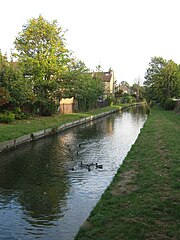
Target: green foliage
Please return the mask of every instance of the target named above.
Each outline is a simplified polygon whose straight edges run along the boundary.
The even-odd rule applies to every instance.
[[[61,85],[63,90],[61,95],[65,98],[66,97],[70,97],[75,96],[78,101],[78,107],[80,111],[87,111],[95,107],[98,99],[103,93],[103,84],[100,78],[93,78],[91,74],[88,69],[82,61],[80,61],[72,59],[72,60],[68,67],[68,70],[63,74],[62,79]]]
[[[92,78],[90,74],[88,73],[86,74],[84,74],[81,79],[78,80],[77,84],[76,97],[78,101],[79,110],[84,111],[88,111],[89,109],[93,109],[96,105],[96,103],[98,99],[103,93],[103,88],[102,81],[99,79]]]
[[[163,104],[164,109],[167,110],[173,110],[175,106],[175,102],[171,99],[169,99],[165,100],[165,102]]]
[[[10,62],[7,60],[7,56],[0,53],[0,96],[1,101],[4,101],[0,104],[2,107],[2,103],[8,107],[11,108],[23,105],[24,104],[29,101],[32,97],[32,85],[28,82],[26,78],[23,77],[23,73],[21,69],[17,63]]]
[[[136,101],[136,99],[132,96],[126,93],[124,94],[123,95],[120,99],[121,99],[121,103],[131,103]]]
[[[47,22],[41,15],[37,18],[33,18],[28,21],[26,25],[24,25],[22,30],[19,34],[15,41],[15,47],[18,52],[16,56],[20,62],[22,62],[26,71],[26,74],[32,76],[34,81],[41,79],[50,80],[53,75],[53,79],[57,79],[63,70],[65,66],[65,62],[67,61],[67,50],[64,43],[64,34],[61,28],[57,26],[57,21]]]
[[[70,53],[65,46],[64,32],[58,26],[56,21],[49,22],[40,15],[38,18],[32,18],[24,25],[22,30],[15,39],[15,47],[16,53],[13,54],[17,62],[9,62],[6,56],[3,56],[0,52],[0,105],[8,109],[14,109],[18,107],[29,106],[37,114],[48,116],[56,112],[59,101],[62,97],[75,97],[78,101],[80,110],[86,111],[95,107],[98,99],[103,93],[103,84],[101,79],[95,78],[93,79],[87,68],[83,62],[73,59]],[[21,114],[16,114],[16,118],[21,118]]]
[[[0,107],[8,103],[9,103],[9,99],[10,97],[9,93],[4,87],[0,87]]]
[[[57,104],[54,104],[56,97],[60,98],[59,90],[60,88],[60,80],[63,73],[67,68],[67,64],[70,60],[69,61],[68,51],[65,47],[64,41],[64,34],[61,28],[59,28],[56,21],[49,22],[40,15],[37,19],[35,18],[30,19],[19,34],[15,41],[15,47],[18,53],[15,55],[20,63],[24,70],[24,74],[29,82],[32,86],[33,94],[33,106],[36,112],[43,115],[49,115],[55,112],[55,106],[57,109]]]
[[[3,123],[11,123],[15,118],[15,114],[9,111],[8,111],[4,113],[0,113],[0,122]]]
[[[48,99],[43,99],[36,101],[34,104],[34,113],[42,116],[50,116],[54,114],[57,110],[57,106],[54,101],[52,101]]]
[[[146,99],[149,101],[155,101],[160,103],[163,105],[166,100],[175,97],[179,97],[180,95],[180,67],[175,63],[171,60],[166,60],[160,57],[154,57],[149,64],[149,68],[147,70],[145,77],[146,81],[144,82]]]
[[[15,116],[15,119],[18,120],[27,119],[28,117],[29,116],[25,113],[21,111],[20,107],[17,107],[13,109],[13,112]]]

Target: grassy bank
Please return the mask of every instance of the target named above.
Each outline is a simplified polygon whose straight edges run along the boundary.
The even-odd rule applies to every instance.
[[[133,146],[121,167],[118,171],[112,182],[105,192],[88,219],[81,228],[75,240],[86,240],[90,239],[105,240],[140,240],[147,239],[152,240],[180,239],[180,115],[170,111],[166,111],[155,108],[153,108],[151,113],[135,144]]]
[[[30,118],[26,120],[17,120],[10,124],[4,124],[0,123],[0,142],[2,142],[13,139],[31,133],[52,127],[60,126],[65,123],[77,120],[86,117],[95,115],[104,112],[115,109],[117,109],[123,106],[127,106],[129,104],[123,104],[119,106],[116,106],[106,107],[87,112],[82,113],[64,114],[59,114],[49,117],[38,117]]]

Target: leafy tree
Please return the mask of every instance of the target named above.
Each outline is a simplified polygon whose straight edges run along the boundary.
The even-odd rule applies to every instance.
[[[57,26],[57,21],[48,22],[41,15],[37,18],[30,19],[19,34],[15,41],[15,49],[18,51],[15,55],[20,63],[23,65],[24,70],[24,74],[29,80],[33,85],[34,92],[35,96],[35,100],[34,105],[41,115],[41,107],[42,109],[43,115],[46,115],[45,110],[44,112],[46,103],[47,103],[49,109],[49,104],[55,106],[56,102],[56,94],[58,90],[59,86],[59,80],[62,74],[66,69],[67,64],[69,60],[68,51],[65,47],[64,33],[61,28]],[[49,116],[49,110],[47,114]]]
[[[123,81],[119,84],[122,86],[126,86],[124,87],[130,88],[130,86],[128,82],[127,81]]]
[[[101,79],[97,78],[92,78],[91,74],[87,73],[86,72],[79,80],[78,78],[77,84],[76,97],[77,95],[78,105],[80,110],[87,111],[90,109],[94,108],[99,97],[102,96],[103,92],[103,84]]]
[[[68,97],[73,97],[77,95],[77,92],[78,80],[83,78],[84,76],[84,74],[88,73],[89,70],[81,60],[79,60],[72,58],[71,61],[69,61],[67,68],[67,69],[61,76],[61,96],[65,98]]]
[[[131,94],[136,100],[137,101],[142,101],[144,96],[144,87],[142,86],[140,86],[139,80],[138,82],[133,84],[131,87]]]
[[[75,96],[78,101],[79,110],[86,111],[87,111],[92,108],[94,108],[98,99],[103,93],[104,87],[101,79],[97,77],[92,77],[92,75],[89,71],[89,70],[83,62],[79,60],[72,59],[69,65],[68,66],[68,70],[66,71],[62,77],[62,84],[61,82],[62,90],[62,96],[65,97],[70,97]]]
[[[9,97],[10,99],[9,93],[4,87],[0,87],[0,107],[7,104],[8,102],[9,104]]]
[[[32,98],[32,87],[24,78],[21,70],[18,65],[12,62],[9,62],[6,55],[4,55],[0,52],[0,99],[1,104],[0,105],[4,108],[10,108],[19,107],[26,103],[27,102]]]
[[[57,26],[57,21],[55,20],[51,23],[46,20],[40,15],[37,19],[35,18],[30,19],[27,24],[23,26],[23,30],[19,34],[15,41],[15,47],[18,52],[15,56],[18,57],[18,60],[23,63],[26,71],[26,74],[32,76],[34,81],[41,80],[50,80],[53,75],[53,79],[58,78],[61,73],[66,66],[65,62],[67,61],[67,55],[68,51],[65,47],[64,38],[64,34],[61,28]]]
[[[165,101],[170,98],[177,97],[180,95],[180,69],[178,65],[171,60],[166,60],[160,57],[154,57],[149,64],[149,67],[146,72],[145,77],[146,81],[144,82],[146,93],[146,97],[148,101],[153,100],[159,102],[163,105]]]

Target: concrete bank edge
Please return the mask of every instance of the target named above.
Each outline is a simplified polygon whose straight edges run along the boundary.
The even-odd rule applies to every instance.
[[[7,141],[0,143],[0,153],[15,149],[17,149],[16,148],[28,143],[51,135],[56,134],[73,127],[86,123],[113,113],[117,112],[129,107],[133,106],[142,105],[142,103],[140,104],[134,103],[136,104],[131,104],[128,106],[120,107],[116,109],[105,112],[92,116],[87,117],[82,119],[73,121],[74,122],[69,122],[65,124],[60,125],[59,127],[55,127],[41,130],[36,132],[25,135],[12,140]]]
[[[15,149],[25,144],[51,135],[56,134],[73,127],[89,122],[102,117],[116,112],[122,109],[120,109],[119,107],[119,109],[111,110],[107,112],[102,113],[77,120],[63,124],[58,127],[56,127],[45,129],[32,133],[22,136],[12,140],[10,140],[0,143],[0,153],[2,152],[6,152],[6,151]]]

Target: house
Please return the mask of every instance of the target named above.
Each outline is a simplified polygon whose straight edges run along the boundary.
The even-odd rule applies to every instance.
[[[127,86],[123,85],[119,85],[119,90],[121,90],[124,95],[124,93],[129,94],[130,92],[130,90]]]
[[[115,81],[114,72],[111,68],[108,72],[93,72],[92,75],[93,78],[100,78],[104,84],[104,94],[106,97],[110,95],[110,94],[114,96],[115,92]]]

